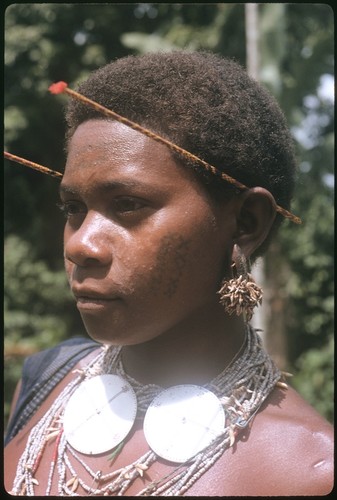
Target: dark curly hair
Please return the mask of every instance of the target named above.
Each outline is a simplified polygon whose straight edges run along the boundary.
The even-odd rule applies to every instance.
[[[86,81],[79,86],[79,92],[91,99],[168,139],[214,166],[249,187],[260,186],[270,190],[278,204],[288,210],[293,193],[296,165],[293,144],[284,116],[276,101],[265,88],[249,77],[245,70],[235,61],[207,52],[174,51],[125,57],[110,63],[93,72]],[[81,122],[95,118],[106,118],[76,99],[69,101],[66,113],[68,141]],[[207,173],[195,165],[188,165],[194,167],[210,192],[216,197],[232,189],[227,183]],[[271,234],[275,232],[283,218],[278,213]],[[265,250],[272,235],[254,256],[261,255]],[[188,164],[187,160],[179,158],[183,163]]]

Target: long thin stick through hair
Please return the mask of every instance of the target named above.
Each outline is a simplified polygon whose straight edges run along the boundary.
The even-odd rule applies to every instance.
[[[70,96],[83,102],[107,117],[112,118],[149,137],[150,138],[167,146],[172,150],[182,155],[186,158],[203,166],[208,171],[234,186],[240,190],[245,190],[249,188],[224,172],[220,171],[215,167],[207,162],[177,145],[153,132],[107,108],[77,92],[69,88],[67,83],[61,81],[51,85],[49,89],[52,94],[66,93]],[[4,157],[38,171],[57,178],[62,178],[63,174],[33,162],[4,151]],[[286,218],[297,224],[303,223],[300,218],[282,207],[276,204],[276,211]]]
[[[224,172],[220,171],[212,165],[186,150],[153,132],[117,113],[84,96],[84,95],[69,88],[66,82],[61,81],[51,85],[48,90],[53,94],[65,93],[74,98],[81,101],[107,117],[112,118],[149,137],[150,138],[167,146],[172,150],[182,155],[186,158],[203,166],[208,171],[234,186],[240,190],[245,190],[249,188]],[[297,224],[301,224],[301,219],[287,210],[276,204],[276,211],[286,218]]]
[[[63,174],[59,172],[50,169],[46,167],[23,158],[5,151],[4,152],[4,157],[9,160],[14,161],[28,167],[38,171],[57,178],[62,178]]]

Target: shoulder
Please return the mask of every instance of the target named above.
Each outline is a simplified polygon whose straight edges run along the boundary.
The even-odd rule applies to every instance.
[[[284,391],[278,389],[274,390],[263,410],[256,418],[252,428],[250,437],[260,459],[267,478],[267,482],[274,484],[280,495],[322,495],[327,494],[333,489],[334,465],[333,461],[334,451],[333,426],[327,421],[294,390],[290,388]]]
[[[12,405],[12,411],[6,434],[5,443],[9,442],[28,421],[41,405],[46,398],[65,376],[79,361],[98,348],[99,344],[87,338],[77,337],[67,340],[53,347],[37,353],[27,358],[24,363],[21,380],[15,395]]]
[[[48,380],[60,371],[64,374],[80,359],[99,346],[98,342],[82,337],[76,337],[65,340],[57,345],[34,354],[25,359],[22,371],[22,392],[26,391],[37,383],[42,383]]]
[[[333,441],[333,426],[323,417],[305,400],[293,389],[290,387],[286,390],[275,389],[271,394],[267,402],[265,410],[265,416],[269,425],[276,425],[279,431],[296,433],[299,437],[304,433],[307,437],[312,436],[312,440],[318,439],[318,436],[326,436],[329,443]]]
[[[60,363],[67,361],[74,356],[78,356],[87,351],[98,347],[100,345],[93,340],[82,337],[76,337],[65,340],[57,345],[34,354],[25,360],[24,369],[28,371],[34,369],[37,373],[41,373],[41,368],[49,367],[52,369],[56,360]]]
[[[209,471],[196,482],[189,491],[189,494],[198,496],[207,491],[208,496],[240,496],[244,497],[297,496],[320,496],[329,494],[333,487],[333,430],[331,425],[322,417],[303,399],[292,388],[287,390],[275,389],[263,405],[250,426],[241,433],[232,447],[228,449]]]

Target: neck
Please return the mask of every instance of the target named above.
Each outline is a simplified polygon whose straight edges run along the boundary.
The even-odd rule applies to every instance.
[[[208,382],[226,368],[239,351],[245,339],[245,327],[241,318],[226,316],[220,306],[216,305],[212,311],[200,311],[192,317],[150,341],[140,344],[123,347],[122,352],[123,365],[127,374],[144,384],[152,383],[165,387],[186,383],[202,385]]]

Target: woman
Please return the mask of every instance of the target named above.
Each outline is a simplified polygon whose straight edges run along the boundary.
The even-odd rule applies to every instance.
[[[78,100],[70,100],[66,115],[68,124],[67,161],[60,189],[61,207],[65,214],[64,257],[69,282],[90,340],[72,340],[27,360],[8,433],[5,461],[6,490],[17,495],[195,495],[202,496],[323,495],[332,490],[332,427],[291,388],[286,388],[282,375],[261,347],[258,336],[249,324],[253,306],[261,302],[261,291],[247,273],[247,259],[253,260],[263,253],[289,207],[294,183],[295,163],[291,139],[282,114],[275,101],[234,62],[205,52],[191,53],[185,51],[123,58],[96,71],[80,87],[80,93],[142,126],[168,141],[168,145],[105,115]],[[207,169],[191,155],[196,155],[214,169]],[[185,154],[169,144],[173,143],[193,154]]]

